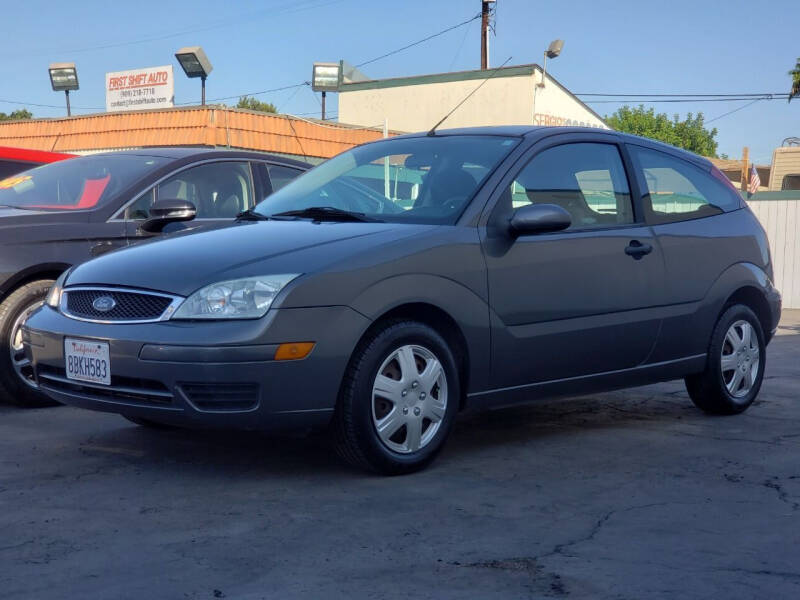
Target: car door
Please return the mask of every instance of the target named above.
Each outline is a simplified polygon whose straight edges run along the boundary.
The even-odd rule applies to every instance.
[[[496,387],[515,386],[630,368],[646,360],[657,339],[660,321],[656,308],[661,293],[664,267],[650,228],[643,223],[632,202],[629,163],[613,136],[571,137],[558,136],[541,141],[509,174],[501,187],[487,227],[484,241],[492,316],[492,380]],[[572,224],[564,231],[514,237],[508,233],[508,220],[515,209],[529,203],[557,204],[570,213]]]
[[[110,251],[127,245],[127,235],[124,223],[105,219],[106,213],[102,210],[95,210],[104,195],[108,195],[112,175],[109,173],[103,176],[99,174],[94,177],[83,178],[81,190],[75,205],[91,211],[88,215],[88,225],[85,232],[90,257],[96,257]]]
[[[142,231],[140,226],[149,216],[149,210],[153,203],[159,200],[179,199],[191,202],[196,206],[197,216],[192,221],[171,223],[164,228],[163,233],[167,233],[206,226],[223,225],[232,222],[239,213],[254,206],[255,197],[252,172],[250,162],[246,160],[218,160],[205,162],[185,167],[165,177],[154,186],[144,192],[125,208],[124,215],[128,235],[131,242],[150,237],[155,234]]]

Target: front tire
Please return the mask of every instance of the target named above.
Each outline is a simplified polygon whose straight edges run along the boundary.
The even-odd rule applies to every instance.
[[[386,475],[406,474],[425,468],[441,450],[452,427],[459,406],[461,391],[457,363],[447,343],[439,333],[423,323],[403,320],[389,322],[362,341],[355,350],[344,377],[333,425],[335,448],[340,457],[353,466]]]
[[[48,398],[38,390],[33,375],[32,366],[23,351],[21,326],[31,313],[42,305],[54,281],[48,279],[35,281],[22,286],[9,295],[0,305],[0,401],[26,407],[53,406],[58,404]]]
[[[712,334],[705,372],[684,378],[686,387],[692,400],[697,407],[710,414],[729,415],[742,413],[751,405],[759,393],[763,378],[766,359],[764,336],[760,321],[749,307],[739,304],[728,307],[720,317]]]

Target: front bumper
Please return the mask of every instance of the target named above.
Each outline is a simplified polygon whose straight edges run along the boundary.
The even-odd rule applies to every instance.
[[[23,332],[25,347],[41,390],[57,401],[79,407],[122,414],[185,426],[262,429],[324,426],[332,417],[342,377],[351,353],[370,320],[348,307],[324,307],[271,310],[263,319],[246,321],[193,322],[170,321],[144,324],[101,324],[76,321],[46,306],[27,319]],[[64,359],[64,337],[109,342],[111,385],[81,383],[66,378]],[[305,359],[293,361],[273,361],[277,345],[287,342],[316,342],[313,351]]]

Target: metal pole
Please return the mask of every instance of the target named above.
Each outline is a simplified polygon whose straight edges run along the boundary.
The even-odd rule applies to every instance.
[[[384,194],[387,199],[391,199],[390,184],[390,170],[389,157],[385,155],[384,160]],[[384,138],[388,138],[388,118],[384,118],[383,135]]]
[[[488,50],[488,40],[489,18],[490,13],[489,8],[489,4],[486,0],[482,0],[481,23],[481,69],[485,70],[489,68]]]
[[[206,80],[206,76],[201,76],[201,105],[205,105],[206,103],[206,86],[205,88]]]
[[[326,91],[322,91],[321,96],[322,94],[321,111],[321,119],[324,121],[326,118]]]
[[[543,67],[542,80],[540,84],[540,87],[545,87],[546,77],[547,52],[545,50],[544,54],[543,63]]]
[[[71,111],[69,94],[69,90],[65,90],[66,101],[67,115],[67,116],[71,116]]]

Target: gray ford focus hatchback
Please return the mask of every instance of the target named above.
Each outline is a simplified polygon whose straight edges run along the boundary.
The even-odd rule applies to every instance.
[[[739,414],[755,400],[763,379],[767,345],[777,326],[781,300],[772,283],[772,269],[765,231],[728,180],[705,159],[656,142],[598,129],[500,127],[464,129],[398,137],[356,147],[309,171],[222,229],[152,242],[104,255],[65,272],[23,328],[24,345],[41,390],[62,403],[120,414],[137,424],[258,429],[330,427],[338,453],[355,465],[386,474],[410,472],[428,464],[442,448],[459,410],[531,401],[541,397],[606,390],[682,378],[695,405],[712,414]]]

